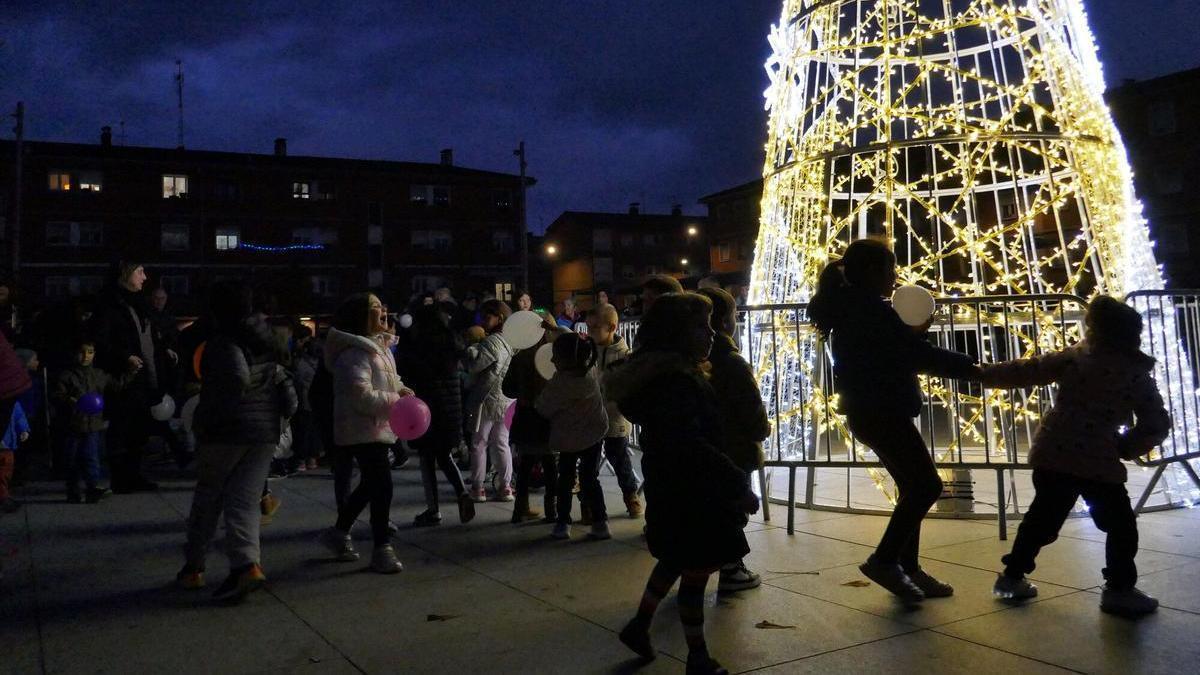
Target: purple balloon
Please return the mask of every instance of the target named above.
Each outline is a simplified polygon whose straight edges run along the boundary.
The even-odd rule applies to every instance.
[[[431,421],[431,412],[427,404],[415,396],[406,396],[401,398],[394,404],[389,413],[389,423],[392,430],[400,440],[410,441],[421,437],[428,431]]]
[[[78,399],[77,404],[77,410],[83,414],[92,415],[96,415],[102,413],[104,409],[104,398],[98,393],[93,393],[86,394]]]

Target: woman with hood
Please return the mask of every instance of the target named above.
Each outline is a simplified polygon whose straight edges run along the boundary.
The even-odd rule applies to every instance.
[[[715,337],[710,325],[711,301],[696,293],[669,293],[658,297],[642,322],[634,355],[608,378],[606,392],[628,420],[641,426],[646,505],[646,536],[651,554],[659,561],[650,576],[636,615],[620,633],[621,642],[646,659],[656,656],[648,635],[655,609],[678,579],[680,583],[678,598],[679,612],[689,650],[687,673],[727,673],[708,653],[703,631],[703,599],[709,576],[723,566],[740,560],[750,551],[742,530],[748,513],[758,512],[758,499],[747,487],[744,473],[722,452],[719,405],[704,368]]]
[[[112,471],[111,482],[113,492],[118,494],[157,489],[157,485],[144,477],[141,470],[142,456],[154,424],[149,408],[158,403],[171,385],[169,377],[178,358],[175,352],[165,347],[161,336],[150,319],[149,301],[143,289],[147,276],[144,267],[137,262],[122,261],[116,265],[113,283],[92,317],[91,333],[96,341],[96,364],[113,378],[120,377],[132,368],[140,371],[132,384],[106,402],[105,416],[111,422],[106,441]]]
[[[375,294],[361,293],[348,297],[338,309],[325,343],[325,365],[333,374],[333,439],[339,454],[357,461],[361,475],[359,484],[339,507],[337,523],[322,536],[339,561],[349,562],[359,559],[349,535],[354,522],[369,503],[374,550],[370,569],[385,574],[399,573],[402,567],[389,540],[389,519],[393,490],[389,451],[397,439],[389,424],[389,411],[401,397],[414,394],[401,383],[392,351],[396,338],[388,320],[387,308]]]

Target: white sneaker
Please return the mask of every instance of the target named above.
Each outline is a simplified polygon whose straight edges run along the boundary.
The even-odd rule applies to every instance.
[[[1015,579],[1002,574],[998,575],[993,587],[993,595],[1001,599],[1018,601],[1036,598],[1038,594],[1038,588],[1024,577]]]
[[[374,548],[371,565],[372,571],[383,574],[394,574],[402,571],[403,567],[396,555],[393,547],[389,544]]]
[[[565,523],[556,523],[552,531],[551,536],[556,539],[565,540],[570,539],[570,525]]]
[[[606,521],[602,522],[597,522],[593,523],[587,537],[593,540],[607,540],[612,538],[612,536],[608,525]]]
[[[1155,612],[1159,605],[1158,600],[1135,588],[1117,590],[1106,588],[1102,591],[1100,607],[1103,612],[1127,616],[1136,616]]]
[[[761,579],[759,575],[746,568],[744,563],[740,562],[734,566],[720,570],[718,589],[719,592],[727,593],[756,588],[761,585]]]

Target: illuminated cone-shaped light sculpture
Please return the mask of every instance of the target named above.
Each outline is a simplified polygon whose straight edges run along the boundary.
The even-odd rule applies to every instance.
[[[1133,188],[1124,146],[1103,100],[1103,78],[1081,0],[784,0],[781,21],[771,31],[770,88],[765,92],[769,126],[761,222],[749,298],[751,304],[807,302],[823,267],[856,239],[875,235],[891,242],[899,262],[901,283],[923,286],[938,296],[1026,295],[1069,293],[1083,297],[1162,288],[1162,279]],[[782,458],[801,456],[815,434],[838,426],[819,393],[815,337],[799,329],[758,349],[758,376],[780,423],[772,453]]]

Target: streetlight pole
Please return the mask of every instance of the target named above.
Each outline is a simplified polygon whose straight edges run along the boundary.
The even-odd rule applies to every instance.
[[[526,173],[527,167],[525,149],[525,143],[523,139],[513,154],[519,158],[520,180],[520,235],[522,278],[522,292],[531,293],[529,282],[528,235],[526,197]]]

